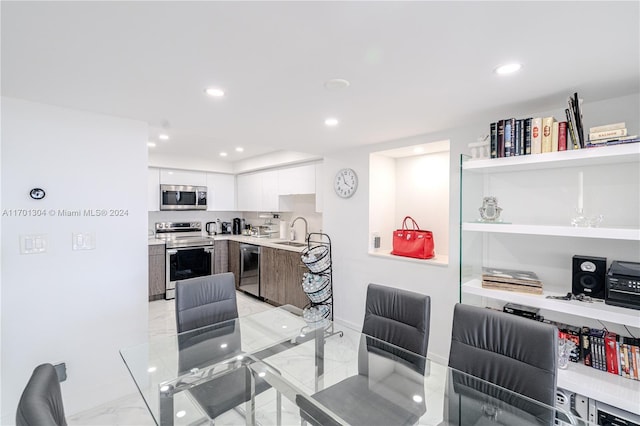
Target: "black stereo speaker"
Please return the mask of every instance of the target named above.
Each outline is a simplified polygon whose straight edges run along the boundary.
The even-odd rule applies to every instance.
[[[606,263],[606,258],[575,255],[572,262],[573,266],[572,292],[574,295],[583,294],[595,298],[604,299],[605,295]]]

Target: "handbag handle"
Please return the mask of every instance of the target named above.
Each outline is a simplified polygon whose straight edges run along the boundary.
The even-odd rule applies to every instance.
[[[402,225],[402,229],[409,229],[407,223],[408,219],[411,222],[412,226],[412,228],[410,229],[416,230],[420,230],[419,226],[415,220],[410,216],[406,216],[403,221]]]

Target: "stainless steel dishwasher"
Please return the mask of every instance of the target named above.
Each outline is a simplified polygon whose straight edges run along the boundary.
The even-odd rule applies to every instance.
[[[255,245],[242,243],[240,245],[240,270],[239,289],[256,297],[260,297],[260,247]]]

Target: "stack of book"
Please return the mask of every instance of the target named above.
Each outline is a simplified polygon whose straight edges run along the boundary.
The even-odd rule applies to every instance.
[[[483,268],[482,281],[482,288],[494,289],[533,294],[543,294],[543,286],[537,275],[533,272],[507,269],[487,268]]]
[[[583,361],[585,365],[630,379],[639,380],[640,376],[640,339],[622,336],[613,333],[606,330],[594,329],[583,327],[581,335],[582,341],[582,346],[581,346]]]
[[[589,147],[601,146],[626,143],[639,142],[640,140],[637,135],[628,135],[628,134],[625,122],[619,122],[621,123],[616,123],[593,127],[589,128],[589,141],[587,145]]]
[[[567,121],[558,121],[553,117],[544,117],[517,119],[513,118],[504,119],[490,124],[490,150],[491,158],[496,158],[526,155],[567,150]]]

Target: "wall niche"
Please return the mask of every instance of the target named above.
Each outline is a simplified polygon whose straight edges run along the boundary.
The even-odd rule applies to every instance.
[[[370,153],[369,163],[369,254],[402,260],[447,265],[449,249],[449,187],[450,165],[450,142],[445,140]],[[436,254],[435,258],[427,260],[410,259],[391,255],[393,230],[401,227],[404,216],[412,216],[422,229],[433,231]],[[378,236],[380,248],[374,247]]]

